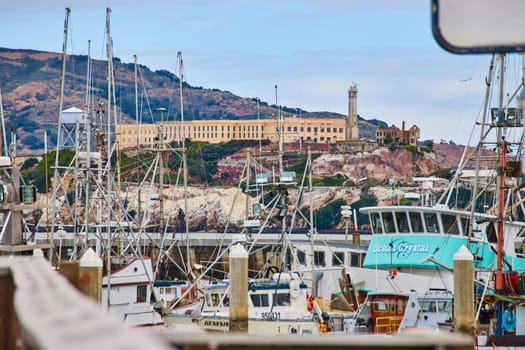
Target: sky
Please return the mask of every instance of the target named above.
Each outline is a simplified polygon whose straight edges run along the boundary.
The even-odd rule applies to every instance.
[[[191,85],[226,90],[243,97],[257,97],[271,104],[275,103],[277,84],[278,104],[310,111],[327,111],[347,114],[349,85],[356,83],[358,87],[357,113],[367,119],[376,118],[399,127],[404,120],[408,128],[415,123],[421,130],[421,139],[452,140],[461,144],[466,143],[481,108],[490,55],[457,55],[446,52],[434,40],[431,29],[430,0],[141,0],[72,1],[54,0],[4,0],[0,12],[0,47],[29,49],[62,52],[65,6],[71,9],[67,50],[69,54],[87,54],[88,40],[92,41],[91,50],[93,59],[105,59],[106,7],[110,7],[114,55],[124,62],[133,62],[133,54],[138,55],[138,62],[154,70],[163,69],[176,72],[178,50],[183,54],[186,81]]]

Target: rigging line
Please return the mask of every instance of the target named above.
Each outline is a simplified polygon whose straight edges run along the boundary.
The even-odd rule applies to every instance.
[[[188,289],[176,300],[176,302],[171,305],[170,308],[171,309],[175,308],[180,302],[183,298],[184,298],[192,291],[194,287],[197,287],[197,282],[205,276],[222,257],[227,251],[228,253],[228,248],[233,245],[230,244],[217,257],[206,269],[202,274],[198,276]]]
[[[183,86],[185,81],[187,89],[182,90],[184,99],[184,92],[186,95],[186,100],[190,103],[191,116],[190,120],[194,121],[199,119],[196,119],[196,112],[195,108],[194,97],[191,90],[191,86],[186,82],[188,81],[187,76],[186,69],[184,65],[181,66],[182,72],[182,82]],[[206,168],[205,161],[202,152],[203,145],[198,148],[199,153],[200,161],[204,175],[204,179],[207,186],[209,185],[208,177],[212,175],[208,173]],[[213,130],[210,132],[213,133]],[[178,78],[181,79],[181,77]]]
[[[277,204],[278,204],[281,196],[282,195],[278,194],[267,204],[274,202],[272,208],[271,208],[269,213],[268,213],[264,223],[261,226],[253,241],[252,242],[248,251],[249,255],[251,253],[257,241],[257,240],[262,233],[263,229],[266,225],[272,215],[271,215],[275,209]]]
[[[172,93],[171,94],[169,101],[168,100],[167,116],[169,116],[171,112],[172,104],[176,97],[176,90],[175,88],[176,84],[175,79],[176,75],[177,74],[173,73],[172,85],[170,89]],[[174,122],[176,119],[175,110],[174,108],[174,113],[173,118]],[[177,64],[175,64],[175,73],[177,70]]]
[[[295,209],[292,215],[292,217],[289,232],[291,234],[295,224],[296,213],[299,211],[299,204],[302,199],[302,198],[304,191],[304,184],[306,180],[306,175],[308,172],[308,167],[311,166],[307,160],[305,167],[302,178],[301,183],[299,187],[299,191],[297,197],[295,205]],[[309,219],[305,220],[310,224],[310,227],[313,227],[313,223],[309,223]],[[310,196],[314,195],[310,192]],[[304,215],[301,216],[306,219]],[[313,231],[312,229],[312,233],[313,235]]]
[[[228,214],[228,217],[223,233],[220,238],[218,242],[218,245],[214,249],[211,255],[212,256],[219,253],[224,243],[225,236],[227,232],[228,228],[233,212],[234,206],[236,202],[238,196],[241,191],[242,181],[239,181],[236,192],[233,199],[232,204],[230,207],[230,210]],[[243,179],[246,172],[246,164],[240,176],[242,180],[242,177]]]
[[[155,123],[154,115],[152,112],[152,111],[147,91],[145,84],[143,74],[142,76],[142,71],[139,64],[138,69],[142,88],[142,92],[146,102],[150,116],[151,121],[154,123]],[[142,117],[141,120],[142,122]]]

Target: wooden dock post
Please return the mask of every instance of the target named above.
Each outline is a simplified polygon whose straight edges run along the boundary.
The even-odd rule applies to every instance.
[[[102,274],[103,260],[89,247],[79,260],[79,266],[78,287],[84,294],[94,299],[99,303],[101,303],[102,291]]]
[[[248,254],[244,247],[239,242],[230,249],[229,258],[230,286],[230,301],[229,324],[229,332],[248,332]]]
[[[360,234],[358,230],[357,215],[356,209],[353,209],[354,230],[353,235],[353,244],[358,245],[360,245]]]
[[[473,256],[467,248],[463,245],[453,256],[454,264],[454,319],[456,332],[467,333],[472,335],[475,327],[474,306],[474,275]]]

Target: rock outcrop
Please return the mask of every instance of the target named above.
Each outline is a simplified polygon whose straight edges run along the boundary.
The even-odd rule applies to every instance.
[[[323,176],[340,174],[355,182],[362,178],[373,179],[382,182],[392,178],[398,180],[409,179],[415,176],[426,176],[439,169],[438,165],[431,155],[427,153],[420,153],[414,154],[407,150],[402,148],[396,149],[392,151],[386,148],[382,148],[371,152],[352,154],[332,154],[322,155],[313,162],[313,173],[317,176]]]

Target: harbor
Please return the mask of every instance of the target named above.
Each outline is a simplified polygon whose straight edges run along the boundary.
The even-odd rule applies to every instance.
[[[361,113],[372,105],[367,98],[369,80],[345,85],[345,113],[311,112],[283,104],[287,89],[272,83],[272,104],[257,98],[240,97],[229,91],[189,85],[190,60],[176,50],[175,71],[149,69],[133,54],[133,64],[116,57],[115,13],[106,7],[103,58],[96,60],[89,40],[86,55],[71,54],[73,9],[65,8],[62,53],[0,48],[0,75],[10,78],[0,85],[0,349],[242,349],[246,348],[435,349],[525,349],[525,146],[523,115],[525,111],[525,58],[513,53],[525,51],[525,45],[463,47],[445,29],[452,0],[432,0],[430,11],[433,37],[441,48],[457,54],[486,52],[489,61],[476,94],[482,102],[465,147],[451,140],[422,139],[422,134],[436,131],[412,123],[416,114],[394,125]],[[470,14],[470,2],[452,12]]]

